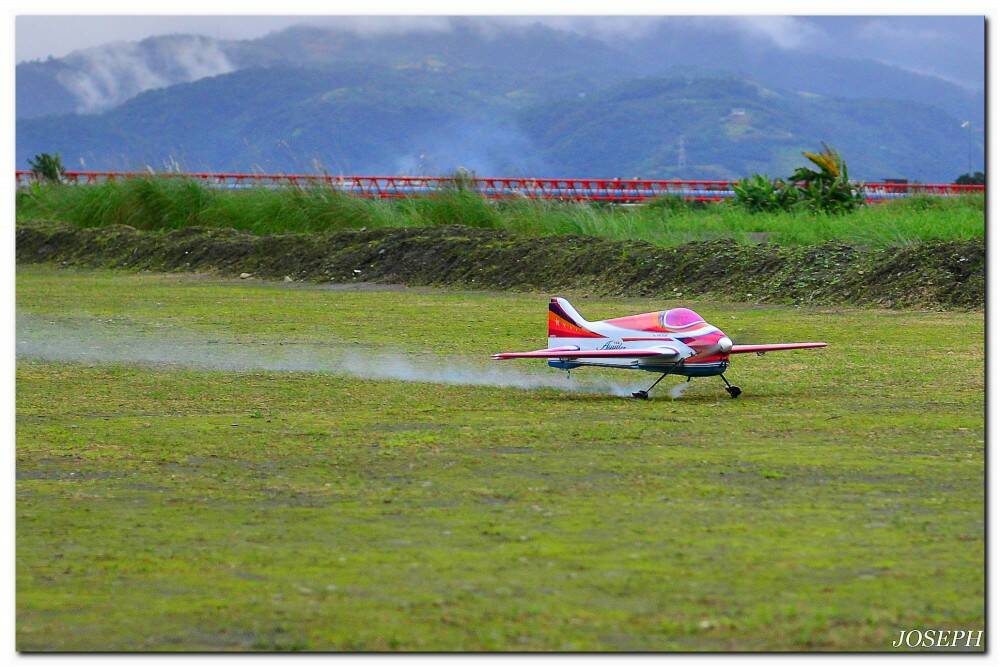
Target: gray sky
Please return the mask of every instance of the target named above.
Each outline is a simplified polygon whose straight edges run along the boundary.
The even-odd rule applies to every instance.
[[[219,38],[238,39],[252,38],[301,22],[308,17],[248,16],[19,16],[16,20],[16,58],[18,62],[51,56],[60,57],[74,50],[122,40],[137,40],[156,35],[172,33],[190,33]]]
[[[935,74],[970,87],[983,88],[984,26],[982,17],[914,16],[852,16],[830,17],[756,16],[735,17],[703,17],[705,29],[729,29],[785,49],[828,49],[830,53],[870,58],[924,73]],[[361,32],[403,31],[416,28],[441,29],[447,26],[446,17],[226,16],[158,16],[19,16],[16,20],[16,57],[18,61],[65,55],[71,51],[121,40],[138,40],[158,34],[190,33],[225,39],[248,39],[301,23],[338,26]],[[649,27],[649,17],[505,17],[498,19],[510,23],[542,21],[552,26],[621,39]]]

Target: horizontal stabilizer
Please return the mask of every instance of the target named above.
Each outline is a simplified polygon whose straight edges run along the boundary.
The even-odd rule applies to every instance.
[[[806,343],[759,344],[737,345],[733,345],[730,354],[751,353],[763,353],[773,351],[800,349],[819,348],[826,347],[828,344],[824,342],[808,342]]]

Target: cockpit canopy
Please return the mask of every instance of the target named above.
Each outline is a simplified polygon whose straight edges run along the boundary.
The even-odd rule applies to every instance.
[[[662,323],[665,327],[674,328],[684,327],[704,322],[704,319],[694,311],[686,308],[674,308],[663,312],[661,317]]]

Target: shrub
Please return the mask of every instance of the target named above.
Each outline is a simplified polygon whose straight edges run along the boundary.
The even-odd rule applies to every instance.
[[[961,175],[955,180],[955,184],[962,185],[985,185],[985,176],[984,172],[978,171],[973,173],[966,173]]]
[[[800,196],[794,187],[790,187],[780,178],[772,180],[765,175],[756,174],[748,178],[741,179],[733,187],[737,202],[746,210],[750,212],[765,212],[786,211],[792,209]]]
[[[736,197],[736,202],[749,212],[764,212],[789,211],[797,207],[818,212],[839,214],[851,211],[865,203],[862,191],[849,181],[847,165],[835,150],[824,144],[821,153],[803,152],[804,156],[819,169],[814,170],[804,166],[797,169],[789,178],[787,183],[781,179],[770,180],[766,175],[757,174],[739,181],[733,187]]]

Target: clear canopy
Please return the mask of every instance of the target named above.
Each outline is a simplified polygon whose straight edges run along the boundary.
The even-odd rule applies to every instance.
[[[705,321],[702,317],[692,310],[685,308],[674,308],[664,312],[662,317],[663,325],[670,327],[681,327]]]

